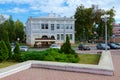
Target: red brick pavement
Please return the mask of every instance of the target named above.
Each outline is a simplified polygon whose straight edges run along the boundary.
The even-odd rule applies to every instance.
[[[110,76],[100,75],[85,73],[69,72],[64,71],[52,70],[48,69],[36,68],[31,68],[17,73],[1,79],[0,80],[120,80],[120,52],[118,51],[110,51],[112,52],[112,56],[115,70],[114,76]]]

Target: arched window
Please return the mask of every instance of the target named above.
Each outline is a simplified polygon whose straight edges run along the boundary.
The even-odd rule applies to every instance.
[[[43,34],[42,39],[48,39],[48,36],[44,35]]]
[[[55,37],[53,36],[51,36],[51,39],[55,39]]]

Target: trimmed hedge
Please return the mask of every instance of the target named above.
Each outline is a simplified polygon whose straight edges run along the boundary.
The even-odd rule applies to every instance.
[[[47,55],[46,51],[30,51],[32,52],[29,51],[27,52],[22,52],[21,59],[21,61],[34,60],[44,60],[45,56]]]
[[[58,49],[48,49],[44,51],[37,51],[27,52],[23,52],[21,57],[21,61],[34,60],[50,61],[66,62],[76,63],[79,62],[80,58],[79,60],[79,57],[76,57],[75,54],[68,54],[60,53],[62,52]]]

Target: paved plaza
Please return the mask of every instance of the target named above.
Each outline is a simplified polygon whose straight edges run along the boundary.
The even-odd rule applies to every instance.
[[[56,70],[47,69],[37,68],[31,68],[17,73],[1,79],[0,80],[120,80],[120,50],[113,50],[111,51],[113,60],[114,68],[115,69],[114,72],[114,76],[107,76],[103,75],[91,74],[87,73],[73,72],[62,71]]]

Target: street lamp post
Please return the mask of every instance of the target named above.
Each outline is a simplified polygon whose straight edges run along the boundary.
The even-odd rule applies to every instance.
[[[107,52],[107,22],[110,15],[106,15],[106,14],[102,16],[101,17],[102,21],[106,22],[105,23],[105,47],[106,45],[105,49]]]

